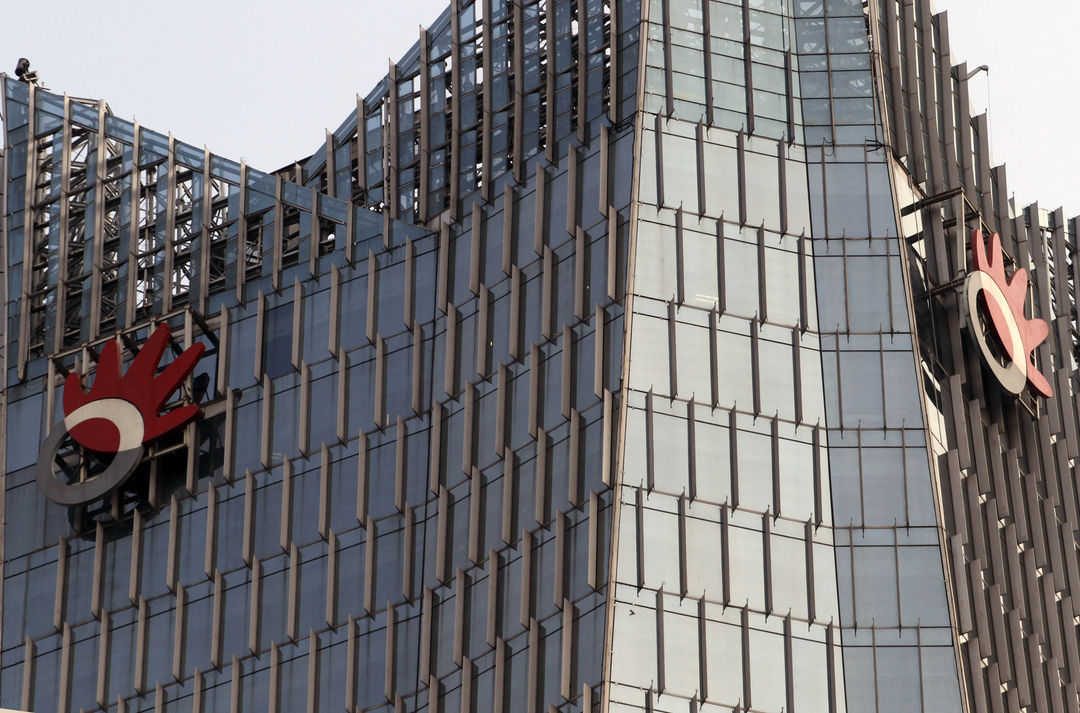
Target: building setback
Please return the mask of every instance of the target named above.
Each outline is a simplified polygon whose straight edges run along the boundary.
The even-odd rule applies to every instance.
[[[950,57],[947,17],[924,0],[650,0],[456,0],[308,159],[268,174],[113,116],[107,103],[48,92],[33,76],[1,77],[0,242],[3,488],[0,706],[28,711],[519,713],[1071,712],[1080,710],[1080,503],[1077,492],[1077,217],[1010,203],[1004,166],[991,167],[985,115],[969,119],[967,66]]]

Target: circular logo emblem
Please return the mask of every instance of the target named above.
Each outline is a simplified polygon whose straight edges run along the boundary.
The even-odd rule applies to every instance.
[[[80,377],[76,373],[68,375],[63,392],[64,419],[53,427],[41,449],[36,470],[36,482],[49,500],[68,506],[89,503],[102,497],[123,484],[135,471],[142,460],[147,444],[186,425],[199,414],[197,405],[182,406],[162,414],[161,410],[180,385],[193,371],[204,350],[203,344],[196,344],[183,352],[158,375],[158,367],[169,339],[169,327],[163,323],[153,333],[134,359],[126,375],[120,376],[121,363],[119,347],[114,339],[103,346],[93,386],[89,392],[83,391]],[[94,454],[96,464],[108,463],[101,469],[84,467],[87,463],[69,469],[71,457],[59,457],[63,447],[71,442]],[[57,464],[63,465],[61,478],[54,470]]]
[[[1048,382],[1033,362],[1033,351],[1046,339],[1049,329],[1044,320],[1025,318],[1024,307],[1027,297],[1028,276],[1026,269],[1018,268],[1009,279],[1005,275],[1000,239],[997,233],[992,234],[988,252],[981,230],[974,230],[971,237],[972,254],[974,270],[969,273],[965,281],[965,304],[967,309],[970,331],[983,354],[987,366],[1005,390],[1014,394],[1021,394],[1029,384],[1035,392],[1049,398],[1053,394]]]

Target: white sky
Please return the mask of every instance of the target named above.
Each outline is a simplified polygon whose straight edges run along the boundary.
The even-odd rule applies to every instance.
[[[431,25],[448,0],[395,0],[389,4],[372,0],[314,0],[304,3],[281,0],[189,0],[183,4],[127,0],[9,0],[0,4],[0,69],[12,75],[17,57],[28,56],[50,90],[106,99],[117,114],[196,145],[206,144],[214,152],[270,171],[313,152],[322,141],[324,128],[334,129],[355,105],[355,93],[366,94],[387,70],[388,57],[399,58],[417,39],[419,25]],[[987,63],[992,71],[971,78],[972,107],[990,106],[991,148],[996,163],[1007,162],[1009,185],[1021,205],[1038,199],[1042,208],[1064,207],[1067,218],[1080,213],[1080,145],[1075,136],[1080,109],[1080,51],[1074,29],[1080,26],[1080,2],[1074,0],[935,0],[935,8],[949,10],[953,62],[966,60],[970,68]]]

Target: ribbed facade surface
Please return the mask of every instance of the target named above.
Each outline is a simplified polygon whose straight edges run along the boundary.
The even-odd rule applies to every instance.
[[[1009,202],[1003,166],[991,167],[986,116],[969,118],[966,66],[950,59],[947,18],[924,0],[456,0],[307,159],[268,174],[116,117],[104,101],[78,99],[0,74],[0,205],[3,510],[0,706],[27,711],[351,713],[699,713],[1080,712],[1080,507],[1074,475],[1080,448],[1077,376],[1078,219]],[[74,373],[89,388],[112,340],[128,365],[161,323],[171,328],[166,364],[197,343],[205,353],[165,409],[197,402],[201,417],[150,444],[131,478],[102,498],[69,507],[49,500],[37,481],[41,464],[77,481],[105,477],[108,457],[72,448],[56,464],[42,444],[65,421],[64,382]],[[1046,376],[1054,396],[1004,393],[975,342],[963,292],[973,230],[999,234],[1009,268],[1030,273],[1027,314],[1051,327],[1031,366]]]

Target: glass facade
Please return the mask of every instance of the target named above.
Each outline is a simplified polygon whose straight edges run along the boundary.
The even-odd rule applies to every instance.
[[[965,65],[950,61],[946,16],[916,2],[833,0],[456,0],[309,158],[269,174],[115,117],[103,101],[68,98],[2,75],[0,188],[3,486],[0,706],[28,711],[251,711],[479,713],[1057,711],[1080,710],[1080,507],[1073,473],[1080,450],[1077,403],[1077,225],[1061,212],[1010,206],[1003,167],[990,168],[985,116],[968,119]],[[150,443],[132,477],[101,499],[70,507],[51,502],[36,482],[40,468],[71,479],[101,478],[109,457],[72,446],[56,458],[41,447],[54,428],[72,428],[63,393],[70,374],[88,388],[114,339],[125,368],[160,323],[172,327],[166,365],[195,343],[206,353],[164,409],[197,402],[201,418]],[[1056,395],[1005,395],[983,364],[961,296],[971,230],[1000,233],[1010,268],[1030,271],[1028,314],[1051,326],[1033,361]]]

